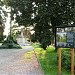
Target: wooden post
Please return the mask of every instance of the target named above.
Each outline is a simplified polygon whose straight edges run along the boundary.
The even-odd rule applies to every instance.
[[[71,59],[71,75],[74,75],[74,48],[72,48]]]
[[[58,75],[61,75],[61,48],[58,48]]]

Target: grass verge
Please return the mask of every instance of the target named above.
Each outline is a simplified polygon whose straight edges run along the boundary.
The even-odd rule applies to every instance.
[[[45,75],[58,75],[58,61],[57,61],[57,52],[55,52],[55,48],[52,46],[47,47],[47,50],[44,50],[42,48],[39,48],[38,46],[35,46],[35,51],[38,58],[38,59],[41,65],[41,66],[43,70]],[[62,67],[62,75],[72,75],[70,74],[70,71]],[[38,47],[38,48],[37,47]]]

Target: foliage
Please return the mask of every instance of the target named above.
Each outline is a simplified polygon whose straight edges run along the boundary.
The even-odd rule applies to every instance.
[[[8,0],[3,0],[5,4],[11,7],[12,9],[12,16],[11,16],[12,18],[14,14],[16,14],[16,18],[15,18],[19,25],[30,26],[31,24],[34,28],[35,32],[35,38],[34,36],[35,41],[38,41],[43,45],[41,46],[43,47],[43,46],[45,47],[46,45],[44,46],[43,43],[44,45],[44,40],[47,40],[49,41],[52,39],[48,38],[50,39],[48,40],[47,37],[45,35],[47,34],[43,32],[46,31],[48,34],[47,30],[49,31],[49,35],[54,36],[55,34],[55,26],[64,26],[71,25],[72,22],[75,23],[75,1],[73,0],[59,0],[61,1],[57,0],[43,0],[45,1],[41,0],[10,0],[6,1]],[[43,37],[46,37],[46,38],[42,39],[41,38],[40,34],[41,36],[43,33]],[[40,39],[42,42],[39,41]],[[47,45],[48,47],[48,44]]]
[[[62,54],[62,66],[66,67],[64,68],[69,68],[70,70],[71,66],[71,52],[69,51],[63,51]]]
[[[0,42],[2,42],[4,38],[3,33],[4,32],[4,28],[2,18],[0,14]]]
[[[35,38],[35,34],[34,34],[30,36],[31,41],[34,43],[38,40]]]
[[[50,32],[48,35],[48,32],[44,32],[43,34],[39,34],[42,36],[40,36],[41,38],[39,42],[40,42],[42,48],[46,50],[46,47],[50,45],[51,43],[51,39]]]
[[[40,44],[38,43],[34,43],[31,45],[35,48],[41,48]]]
[[[5,26],[6,18],[7,14],[6,9],[5,11],[6,6],[3,2],[3,0],[0,0],[0,42],[4,42],[3,41],[6,36],[4,35],[3,34]]]
[[[55,52],[55,48],[53,46],[49,46],[48,45],[47,50],[43,50],[43,49],[39,47],[40,48],[37,47],[37,43],[36,46],[37,48],[34,49],[40,64],[43,70],[45,75],[58,75],[58,65],[57,56],[57,52]],[[70,71],[67,69],[66,68],[64,69],[63,65],[62,67],[62,75],[70,75]]]
[[[23,59],[32,60],[34,58],[32,57],[34,53],[33,49],[32,51],[30,51],[24,54]]]
[[[63,66],[68,69],[71,69],[71,51],[69,50],[63,50],[62,53],[62,66]],[[74,69],[75,67],[75,61],[74,62]],[[74,58],[75,59],[75,55]]]
[[[42,23],[42,27],[39,22],[35,27],[35,32],[32,36],[31,41],[35,42],[36,41],[40,43],[42,48],[46,49],[47,46],[51,44],[51,33],[49,29],[49,28],[48,24],[46,27],[46,25]],[[43,20],[42,18],[41,22]],[[45,20],[44,19],[44,21],[45,21]]]
[[[75,12],[74,14],[75,6],[74,8],[75,2],[72,0],[64,0],[66,1],[60,0],[62,1],[56,0],[43,0],[45,1],[40,0],[36,1],[32,0],[3,0],[3,1],[6,5],[11,6],[13,10],[12,9],[12,14],[16,14],[16,21],[20,24],[18,25],[22,25],[26,26],[29,25],[33,25],[37,23],[38,23],[42,26],[41,22],[42,23],[46,25],[49,24],[51,27],[54,34],[54,28],[55,26],[68,25],[72,23],[70,22],[75,22]],[[45,19],[45,22],[40,20]],[[34,14],[34,18],[30,18],[33,17],[33,13]]]
[[[2,2],[4,1],[0,0],[0,25],[4,24],[2,25],[4,25],[6,19],[7,13],[5,9],[3,8],[6,6],[5,3]]]
[[[2,35],[4,34],[0,35],[0,42],[3,42],[5,37],[7,37]]]
[[[47,19],[44,19],[47,17],[45,15],[41,17],[40,16],[36,17],[36,20],[38,20],[36,26],[34,28],[35,32],[35,36],[34,39],[35,39],[39,42],[40,42],[42,48],[46,49],[47,46],[51,44],[51,33],[49,29],[50,29],[50,25],[47,23]]]
[[[9,35],[6,40],[2,43],[2,46],[0,46],[1,49],[7,49],[18,48],[16,49],[21,48],[17,42],[17,41],[13,39],[14,38]]]
[[[30,0],[9,0],[10,1],[6,2],[8,7],[9,6],[10,6],[12,10],[11,13],[12,16],[11,17],[12,19],[14,14],[16,15],[16,19],[15,17],[16,21],[16,23],[17,21],[19,25],[24,25],[25,26],[30,25],[31,21],[31,15],[33,10],[32,9],[32,1]],[[6,0],[4,0],[6,1],[8,0]]]
[[[46,50],[46,47],[50,45],[51,43],[51,38],[50,33],[48,34],[49,33],[44,31],[44,33],[38,33],[36,32],[35,36],[34,34],[32,35],[31,40],[32,42],[36,42],[36,41],[40,43],[41,45],[40,46],[44,49]],[[43,32],[42,30],[41,32]]]

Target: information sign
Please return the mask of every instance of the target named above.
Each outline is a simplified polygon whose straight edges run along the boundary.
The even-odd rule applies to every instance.
[[[56,32],[55,41],[55,46],[61,48],[61,47],[66,48],[72,47],[70,48],[75,47],[75,27],[73,26],[69,26],[67,27],[56,27],[56,31],[55,34]]]

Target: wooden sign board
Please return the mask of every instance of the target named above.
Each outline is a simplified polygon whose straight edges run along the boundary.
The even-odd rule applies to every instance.
[[[58,49],[58,75],[62,75],[61,72],[61,48],[72,48],[71,59],[71,75],[74,75],[74,55],[75,41],[75,26],[70,26],[66,27],[56,27],[55,30],[55,45]]]
[[[55,30],[56,31],[55,34],[55,46],[58,48],[74,48],[75,46],[75,26],[70,26],[66,27],[56,27]]]

